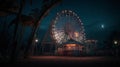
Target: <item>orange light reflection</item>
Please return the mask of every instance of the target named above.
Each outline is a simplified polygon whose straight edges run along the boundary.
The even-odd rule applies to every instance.
[[[65,46],[70,47],[75,47],[77,45],[75,44],[68,44]]]

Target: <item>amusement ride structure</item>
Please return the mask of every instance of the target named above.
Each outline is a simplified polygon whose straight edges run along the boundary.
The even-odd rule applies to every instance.
[[[51,33],[52,37],[58,45],[63,45],[61,44],[67,41],[67,40],[72,39],[81,43],[84,43],[85,37],[84,29],[83,24],[80,19],[77,15],[78,14],[76,14],[70,10],[64,10],[58,13],[57,14],[53,22],[52,21],[51,29]]]
[[[58,12],[50,25],[50,27],[41,44],[44,48],[44,45],[49,43],[50,46],[50,43],[53,47],[54,45],[55,51],[54,49],[55,53],[55,54],[62,55],[78,55],[84,52],[84,49],[86,45],[85,46],[86,40],[85,33],[83,24],[80,19],[78,15],[74,12],[70,10],[63,10],[59,12]],[[51,40],[51,44],[50,42],[45,42],[45,41],[47,38],[48,40],[47,35],[50,35]],[[44,49],[43,50],[44,52]]]

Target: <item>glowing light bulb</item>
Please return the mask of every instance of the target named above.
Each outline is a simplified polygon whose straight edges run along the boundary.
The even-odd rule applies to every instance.
[[[74,32],[75,37],[79,37],[79,33],[78,32]]]
[[[119,42],[115,41],[114,40],[114,44],[117,44]]]
[[[35,39],[35,42],[38,42],[38,39]]]

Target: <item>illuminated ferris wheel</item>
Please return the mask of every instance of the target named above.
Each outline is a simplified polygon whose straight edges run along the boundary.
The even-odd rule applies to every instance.
[[[51,28],[50,33],[51,31],[51,36],[55,42],[56,43],[61,45],[62,44],[66,42],[71,39],[77,41],[81,43],[84,43],[85,39],[85,36],[83,24],[80,19],[77,15],[77,14],[70,10],[64,10],[62,11],[57,13],[57,14],[53,21],[52,20]]]

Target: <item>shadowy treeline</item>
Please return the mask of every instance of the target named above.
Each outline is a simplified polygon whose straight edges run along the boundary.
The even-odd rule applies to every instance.
[[[115,30],[110,33],[109,34],[108,38],[105,38],[107,39],[102,42],[102,43],[104,46],[102,48],[98,49],[98,53],[96,53],[96,54],[104,56],[114,56],[119,57],[120,55],[120,34],[119,36],[120,32],[120,31],[117,31]]]

